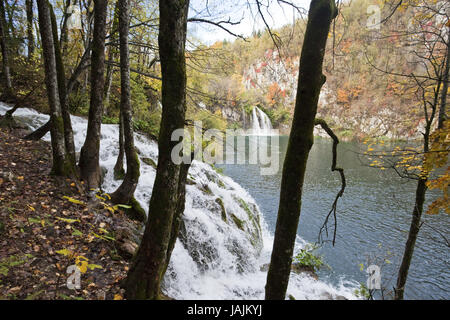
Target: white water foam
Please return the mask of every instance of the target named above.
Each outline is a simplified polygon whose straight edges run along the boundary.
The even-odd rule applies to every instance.
[[[267,273],[260,268],[269,263],[273,240],[258,206],[248,192],[230,178],[217,173],[212,167],[202,162],[194,161],[189,172],[190,185],[187,185],[186,204],[183,220],[182,236],[177,240],[163,284],[165,293],[176,299],[264,299],[264,289]],[[349,299],[356,299],[353,293],[357,283],[343,280],[337,287],[323,281],[318,281],[305,274],[292,274],[289,281],[288,294],[298,299],[328,299],[340,296]],[[103,185],[105,192],[113,192],[121,183],[113,179],[113,169],[118,153],[118,125],[102,125],[100,158],[100,163],[107,171]],[[147,211],[156,172],[152,166],[141,161],[141,174],[135,197]],[[14,113],[15,118],[25,123],[32,129],[36,129],[47,121],[49,117],[34,110],[23,108]],[[158,153],[157,144],[141,134],[135,134],[135,143],[141,158],[149,158],[156,162]],[[81,117],[71,116],[76,150],[78,153],[85,139],[87,121]],[[216,202],[217,198],[221,198],[227,215],[227,222],[221,214],[221,206]],[[0,114],[4,114],[11,107],[0,102]],[[299,236],[296,244],[297,250],[306,244]],[[251,217],[248,213],[243,202],[256,214]],[[244,224],[239,228],[237,223],[232,221],[240,221]],[[49,141],[51,135],[47,134],[43,139]],[[258,220],[260,227],[251,221]]]

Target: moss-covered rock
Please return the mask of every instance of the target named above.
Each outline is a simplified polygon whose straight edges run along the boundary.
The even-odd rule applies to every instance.
[[[216,198],[215,202],[221,207],[221,216],[223,221],[226,222],[227,222],[227,215],[225,207],[222,199],[220,198]]]
[[[130,209],[126,209],[125,212],[131,219],[141,222],[146,222],[147,218],[145,211],[136,199],[133,197],[128,205],[132,206],[131,207]]]
[[[153,159],[146,157],[142,157],[141,160],[146,164],[151,166],[155,169],[157,168],[157,164]]]
[[[244,228],[244,222],[235,215],[236,214],[231,213],[230,215],[234,223],[240,230],[245,231]]]

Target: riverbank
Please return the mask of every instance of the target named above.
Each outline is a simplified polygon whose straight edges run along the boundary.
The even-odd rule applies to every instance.
[[[109,206],[104,195],[88,196],[84,191],[84,187],[78,182],[49,175],[51,168],[51,147],[47,141],[28,141],[20,139],[27,131],[20,129],[12,129],[0,128],[0,295],[0,299],[73,299],[78,300],[103,299],[123,299],[123,291],[120,287],[120,282],[126,275],[129,265],[129,259],[136,246],[134,230],[138,230],[142,225],[128,218],[122,209]],[[70,290],[67,286],[67,268],[76,263],[82,271],[80,289]]]

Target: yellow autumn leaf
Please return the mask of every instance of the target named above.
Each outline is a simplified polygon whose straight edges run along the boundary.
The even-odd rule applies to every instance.
[[[72,254],[72,251],[71,251],[67,249],[64,249],[56,251],[56,253],[66,256],[68,256]]]
[[[80,263],[76,264],[81,273],[85,273],[87,270],[88,262],[86,261],[80,261]]]

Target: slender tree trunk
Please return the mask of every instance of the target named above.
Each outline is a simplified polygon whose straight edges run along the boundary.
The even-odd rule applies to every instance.
[[[45,79],[50,109],[50,117],[51,125],[50,129],[53,159],[52,173],[56,175],[65,175],[65,162],[64,139],[64,123],[62,117],[58,89],[58,83],[56,65],[55,53],[50,13],[50,9],[47,0],[37,0],[39,19],[39,26],[42,44],[45,72]]]
[[[32,140],[36,141],[41,139],[46,133],[50,131],[51,125],[51,120],[50,120],[34,131],[23,138],[23,139],[28,140]]]
[[[120,112],[119,117],[119,152],[114,169],[114,177],[116,180],[120,180],[124,178],[125,174],[124,165],[124,152],[125,154],[124,147],[124,129],[122,112]]]
[[[35,43],[34,45],[33,26],[33,0],[26,0],[26,8],[27,28],[27,44],[28,58],[30,61],[34,53]]]
[[[10,70],[8,48],[7,41],[8,35],[5,14],[4,0],[0,0],[0,42],[2,54],[2,67],[3,79],[5,88],[5,92],[2,94],[2,98],[7,99],[11,97],[13,92],[12,90],[12,86]]]
[[[70,114],[68,110],[67,101],[66,81],[65,76],[65,70],[63,62],[59,43],[56,18],[52,6],[49,4],[51,19],[56,63],[58,86],[58,90],[61,109],[64,125],[65,157],[66,155],[66,166],[67,174],[76,175],[76,161],[75,148],[72,125],[71,124]]]
[[[107,0],[96,0],[94,3],[94,25],[93,40],[91,60],[91,91],[88,124],[86,139],[81,150],[79,163],[81,178],[86,181],[89,188],[96,188],[100,187],[101,181],[101,172],[99,162],[100,136],[101,132],[101,125],[103,106],[104,78],[105,43]]]
[[[160,14],[160,21],[158,42],[161,61],[162,83],[162,103],[163,107],[159,140],[159,152],[157,170],[149,208],[149,215],[142,241],[130,270],[125,281],[126,295],[128,299],[158,299],[160,292],[160,284],[166,269],[167,256],[173,223],[174,216],[177,210],[180,174],[180,165],[175,164],[171,158],[171,152],[178,142],[170,140],[174,130],[184,128],[186,105],[186,72],[185,49],[187,18],[189,1],[183,0],[167,0],[159,2]]]
[[[121,103],[120,108],[124,139],[124,144],[127,162],[127,168],[124,180],[117,190],[111,196],[111,200],[115,203],[129,204],[134,194],[139,179],[140,171],[140,163],[135,149],[133,132],[131,100],[129,56],[128,41],[129,19],[129,0],[119,0],[117,6],[119,13],[119,27],[120,49],[120,63],[121,85]]]
[[[300,215],[303,184],[309,152],[313,144],[313,130],[320,90],[325,81],[325,77],[322,73],[322,67],[326,43],[331,22],[338,15],[334,0],[312,0],[309,11],[308,20],[300,61],[298,85],[294,115],[290,136],[283,169],[280,196],[280,201],[273,248],[265,291],[265,298],[269,300],[284,300],[288,284],[297,229]]]
[[[115,44],[116,39],[117,41],[117,31],[119,22],[118,13],[118,7],[119,5],[117,0],[115,7],[115,10],[113,18],[113,22],[111,30],[110,42],[113,43],[109,45],[108,56],[108,62],[112,62],[116,59],[117,55],[117,50]],[[110,91],[112,83],[114,68],[113,64],[108,63],[106,67],[105,92],[105,105],[109,105],[110,95]]]
[[[69,14],[68,9],[71,4],[71,0],[66,0],[64,7],[64,14],[63,21],[61,29],[61,33],[59,41],[60,46],[62,54],[64,55],[65,54],[68,40],[68,20],[72,14],[71,11]]]
[[[428,179],[419,179],[416,189],[415,205],[413,210],[411,223],[409,232],[402,260],[397,279],[397,282],[395,292],[395,300],[403,300],[405,286],[414,250],[421,223],[421,218],[423,211],[423,207],[425,200],[425,195],[427,188],[426,183]]]
[[[447,109],[447,98],[449,81],[450,63],[450,36],[448,36],[446,52],[447,53],[446,58],[445,69],[444,67],[443,85],[441,95],[441,100],[438,118],[438,129],[444,128],[443,127],[445,119],[446,121],[447,115],[446,111]],[[448,29],[449,35],[450,33],[450,27],[449,25]]]
[[[67,84],[66,89],[66,99],[74,89],[76,82],[77,78],[80,76],[84,69],[88,67],[89,62],[90,58],[90,49],[91,45],[89,44],[84,53],[78,65],[75,69]],[[51,126],[50,121],[45,124],[37,129],[33,132],[24,137],[24,139],[31,140],[39,140],[49,131]]]
[[[173,219],[171,232],[166,256],[166,260],[165,271],[169,264],[171,255],[178,237],[180,225],[185,208],[186,183],[188,173],[191,163],[184,163],[181,165],[180,172],[178,188],[178,197],[176,209]],[[193,156],[190,158],[193,159]]]

